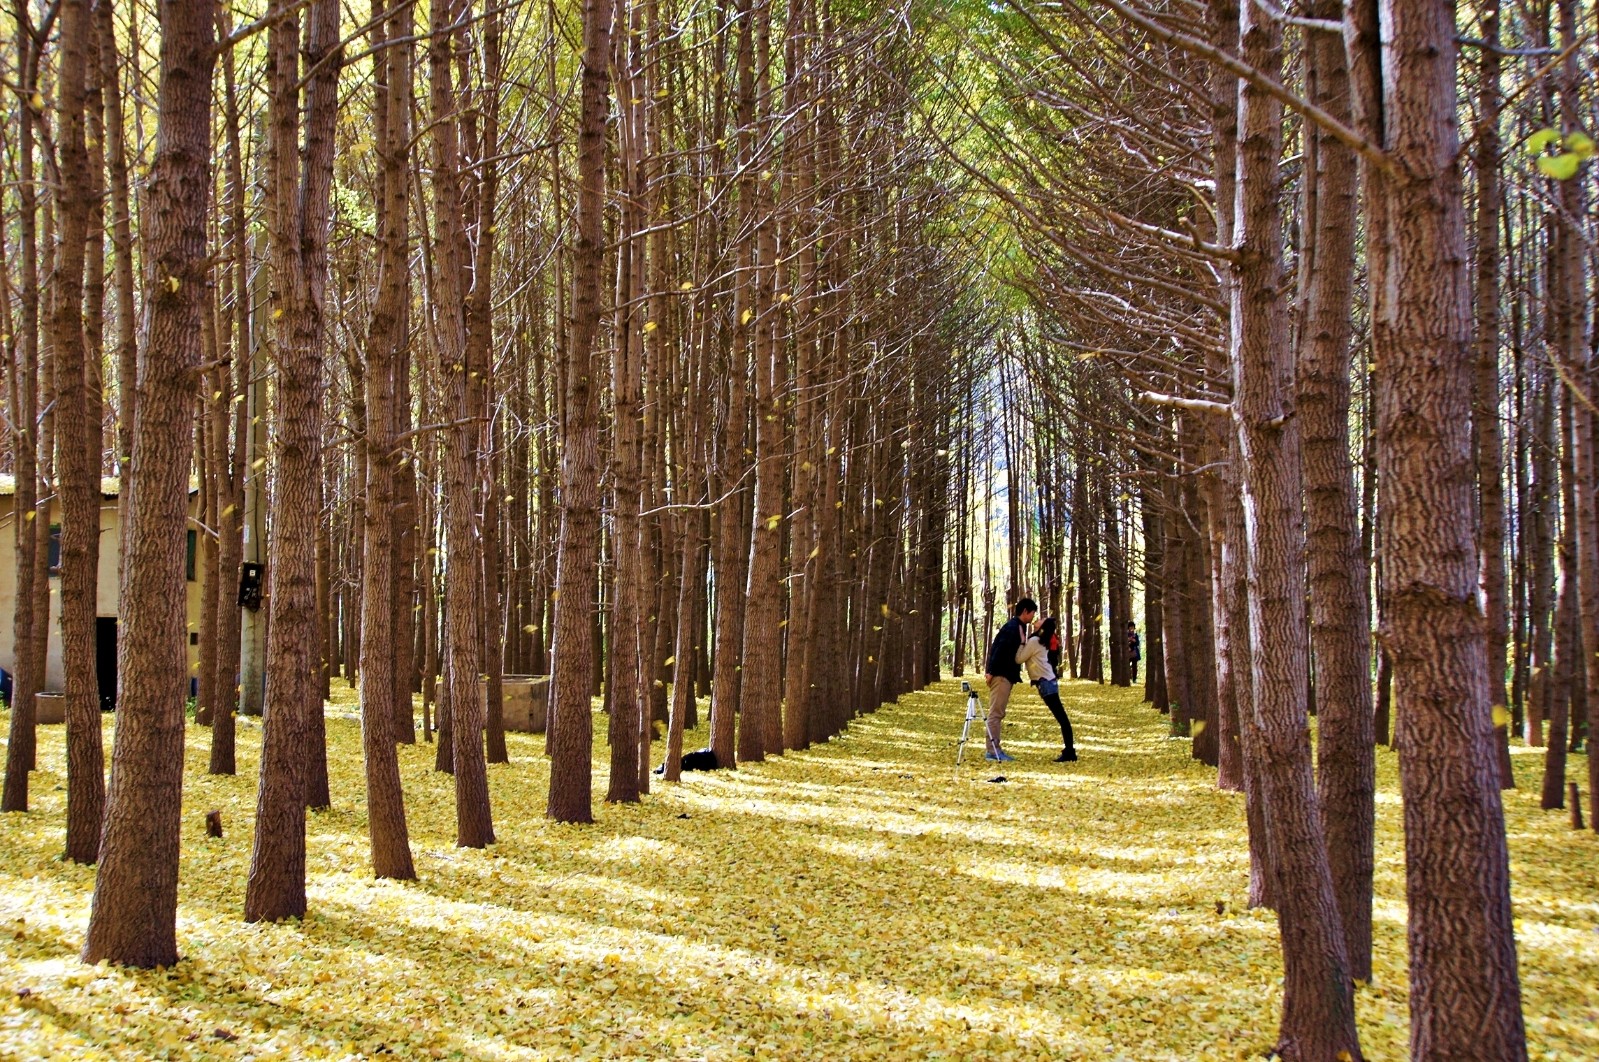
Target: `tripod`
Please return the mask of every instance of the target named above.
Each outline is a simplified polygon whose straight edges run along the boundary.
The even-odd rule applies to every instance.
[[[967,696],[967,703],[961,735],[958,743],[956,764],[957,768],[961,764],[964,752],[964,748],[968,741],[972,724],[981,718],[984,736],[986,742],[986,711],[979,717],[979,696],[969,681],[962,681],[962,687]]]

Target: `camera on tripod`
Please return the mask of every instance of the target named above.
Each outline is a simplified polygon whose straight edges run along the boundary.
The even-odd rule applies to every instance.
[[[960,738],[957,747],[956,765],[959,766],[962,760],[965,746],[969,739],[974,722],[986,722],[986,715],[980,715],[980,702],[978,694],[973,688],[969,680],[962,680],[961,687],[967,699],[965,714]]]

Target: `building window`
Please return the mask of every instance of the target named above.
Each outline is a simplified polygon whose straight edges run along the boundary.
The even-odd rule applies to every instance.
[[[185,578],[189,581],[196,581],[197,532],[191,528],[186,534]]]

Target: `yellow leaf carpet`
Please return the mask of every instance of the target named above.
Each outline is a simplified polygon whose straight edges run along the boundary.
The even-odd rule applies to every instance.
[[[1083,761],[1060,766],[1053,722],[1030,690],[1018,691],[1006,729],[1015,764],[985,763],[978,738],[959,770],[953,760],[965,700],[950,681],[855,721],[842,738],[806,752],[663,786],[637,807],[598,806],[594,827],[560,827],[543,820],[548,773],[540,737],[510,736],[512,763],[489,768],[499,843],[484,852],[454,849],[452,779],[431,771],[431,745],[400,750],[419,882],[379,883],[369,880],[358,725],[347,689],[329,709],[328,734],[334,810],[309,818],[309,915],[303,923],[252,926],[241,923],[260,735],[257,721],[241,721],[238,777],[207,777],[208,729],[188,728],[177,969],[140,972],[78,964],[94,870],[63,863],[64,763],[61,727],[42,727],[31,814],[0,817],[0,1058],[191,1058],[1192,1059],[1260,1057],[1274,1040],[1281,979],[1273,915],[1245,910],[1247,868],[1241,796],[1222,793],[1136,692],[1063,682]],[[1533,1058],[1599,1058],[1599,842],[1536,806],[1540,750],[1516,750],[1518,790],[1506,794],[1526,1016]],[[1371,1059],[1403,1059],[1406,1021],[1401,830],[1393,753],[1380,750],[1376,982],[1357,993],[1363,1043]],[[596,794],[604,794],[603,717],[597,715]],[[203,814],[222,808],[226,837],[206,839]]]

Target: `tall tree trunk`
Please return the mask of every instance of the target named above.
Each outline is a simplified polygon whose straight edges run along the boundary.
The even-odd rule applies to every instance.
[[[65,858],[89,865],[97,859],[104,802],[104,764],[95,652],[97,584],[100,528],[100,428],[97,397],[89,393],[91,384],[84,329],[84,284],[85,250],[94,185],[86,144],[85,115],[92,22],[88,0],[65,0],[62,6],[57,84],[58,102],[59,245],[52,287],[53,307],[51,334],[54,355],[62,526],[60,552],[60,625],[65,684],[67,747],[67,821]]]
[[[1213,422],[1197,424],[1198,414],[1185,415],[1181,428],[1188,459],[1204,464],[1226,457],[1223,469],[1199,477],[1206,495],[1205,513],[1214,541],[1210,583],[1216,701],[1218,788],[1245,792],[1251,856],[1250,905],[1267,905],[1269,898],[1265,836],[1256,770],[1245,762],[1242,706],[1250,704],[1249,641],[1243,519],[1238,482],[1242,468],[1236,434]],[[1215,238],[1220,246],[1231,246],[1235,238],[1237,209],[1239,92],[1236,79],[1220,67],[1213,67],[1210,78],[1212,166],[1216,188]],[[1206,7],[1206,27],[1211,44],[1227,54],[1236,54],[1239,45],[1238,4],[1233,0],[1221,0]],[[1204,352],[1204,368],[1230,391],[1232,375],[1226,343],[1217,343]],[[1217,295],[1223,338],[1229,333],[1235,276],[1225,268],[1217,272]],[[1189,649],[1192,659],[1205,660],[1204,650]],[[1184,661],[1181,666],[1190,671],[1194,665]],[[1180,489],[1186,494],[1191,488],[1185,483]]]
[[[1131,613],[1124,607],[1127,594],[1128,573],[1125,555],[1121,547],[1119,506],[1113,494],[1112,484],[1107,481],[1101,484],[1100,495],[1107,572],[1109,645],[1111,685],[1130,686],[1126,622]],[[1208,740],[1210,747],[1214,748],[1215,733],[1212,729],[1208,735],[1201,734],[1195,744]],[[1101,444],[1108,449],[1110,443],[1107,439]]]
[[[465,0],[447,0],[432,10],[432,35],[428,48],[432,118],[434,212],[436,219],[436,363],[449,426],[444,433],[444,587],[445,695],[441,714],[450,727],[450,757],[455,781],[457,845],[482,848],[493,841],[484,745],[485,710],[480,679],[482,655],[480,624],[481,558],[477,508],[479,419],[482,409],[483,367],[476,363],[477,347],[468,341],[465,313],[468,248],[461,188],[461,121],[465,103],[465,85],[455,85],[453,70],[463,40],[457,24],[468,14]]]
[[[315,692],[309,700],[305,721],[304,754],[306,758],[304,801],[309,810],[324,810],[331,805],[327,759],[324,702],[329,698],[332,677],[341,666],[339,626],[334,623],[332,582],[331,507],[326,500],[329,486],[324,474],[327,464],[318,445],[312,460],[314,473],[312,500],[316,531],[313,548],[315,617],[312,645],[321,649],[320,663]],[[326,280],[327,270],[325,263],[320,269],[313,268],[312,275]]]
[[[1349,433],[1350,416],[1351,296],[1355,267],[1357,168],[1354,154],[1321,129],[1307,128],[1307,183],[1302,223],[1309,234],[1299,268],[1302,290],[1298,406],[1303,437],[1311,639],[1319,709],[1317,779],[1321,816],[1351,973],[1356,980],[1370,980],[1375,798],[1374,718],[1370,674],[1370,631],[1365,588],[1368,572],[1362,556]],[[1325,32],[1308,35],[1307,81],[1311,100],[1347,124],[1352,118],[1348,68],[1342,41]],[[1337,0],[1320,0],[1311,16],[1335,20],[1342,11]]]
[[[472,94],[462,93],[473,105],[463,105],[461,117],[465,147],[473,152],[471,180],[464,172],[458,177],[471,192],[464,199],[477,234],[470,260],[471,286],[465,297],[464,313],[469,417],[475,420],[473,450],[481,519],[476,526],[475,552],[478,563],[478,643],[482,649],[480,665],[485,688],[483,742],[486,762],[508,763],[503,717],[504,607],[501,585],[500,529],[499,441],[493,400],[495,327],[493,280],[498,240],[499,138],[499,102],[501,91],[501,28],[499,8],[489,7],[480,22],[481,83]],[[465,55],[458,59],[464,90],[468,67]],[[486,794],[478,814],[487,816]]]
[[[1590,342],[1591,303],[1586,283],[1591,268],[1585,269],[1584,250],[1591,256],[1591,237],[1582,231],[1579,220],[1587,217],[1584,189],[1592,180],[1593,163],[1581,161],[1578,175],[1561,182],[1557,195],[1559,239],[1554,248],[1560,264],[1551,280],[1557,334],[1552,337],[1565,368],[1562,373],[1574,393],[1571,422],[1573,503],[1567,518],[1573,524],[1578,590],[1578,643],[1582,650],[1589,793],[1599,793],[1599,755],[1595,754],[1595,735],[1599,733],[1599,514],[1599,421],[1593,406],[1599,380],[1599,353]],[[1559,80],[1562,128],[1574,132],[1582,128],[1584,116],[1580,88],[1578,14],[1575,0],[1559,0],[1560,39],[1565,48]],[[1599,803],[1595,803],[1589,818],[1591,828],[1599,833]],[[1573,731],[1579,719],[1571,717]]]
[[[268,396],[266,371],[243,375],[245,400],[243,414],[247,431],[240,445],[242,455],[243,517],[242,547],[244,563],[257,565],[260,572],[268,559],[266,534],[267,522]],[[266,646],[268,611],[257,606],[241,612],[240,663],[240,714],[261,717],[264,712]],[[246,343],[252,368],[270,343],[270,252],[255,255],[247,298],[249,309],[249,337]],[[271,574],[269,569],[261,575],[263,592],[270,590]],[[258,160],[270,150],[257,155]]]
[[[221,393],[213,404],[213,429],[226,453],[221,467],[218,527],[217,645],[213,685],[218,699],[213,711],[209,774],[232,775],[236,770],[236,713],[239,705],[242,613],[237,597],[243,557],[244,454],[250,429],[244,397],[250,385],[253,361],[250,274],[252,258],[246,219],[239,96],[232,48],[223,51],[226,153],[226,234],[233,253],[227,288],[232,298],[231,315],[224,320],[232,364],[218,371]]]
[[[440,666],[439,627],[439,603],[436,582],[436,547],[430,546],[420,551],[421,569],[420,599],[422,619],[421,642],[422,729],[424,741],[431,742],[439,725],[438,687],[437,678]],[[423,503],[418,542],[435,543],[435,508],[430,494]],[[440,742],[439,755],[443,755],[443,749],[447,742]],[[435,770],[446,770],[439,764],[436,758]]]
[[[1284,963],[1284,999],[1278,1051],[1287,1059],[1328,1061],[1360,1055],[1347,957],[1316,795],[1307,730],[1307,673],[1300,430],[1293,413],[1293,366],[1284,294],[1280,197],[1281,187],[1282,105],[1247,80],[1239,88],[1239,145],[1234,277],[1230,318],[1234,394],[1233,414],[1243,465],[1242,484],[1252,659],[1250,715],[1259,731],[1260,779],[1270,833],[1273,885]],[[1282,75],[1281,28],[1251,4],[1240,4],[1240,57],[1270,78]]]
[[[38,542],[34,554],[33,595],[32,602],[34,632],[32,662],[41,692],[48,681],[51,613],[53,592],[50,547],[58,529],[52,527],[54,504],[54,488],[57,483],[55,462],[56,410],[55,349],[49,333],[52,315],[47,313],[44,320],[43,343],[40,348],[39,366],[37,440],[37,495],[32,519]],[[54,211],[47,206],[43,214],[43,243],[48,247],[55,242]],[[47,284],[40,295],[47,300],[51,292]]]
[[[216,299],[214,295],[206,304],[202,354],[206,368],[200,380],[194,469],[198,488],[196,496],[197,521],[194,565],[196,580],[201,583],[197,670],[195,685],[195,720],[198,725],[210,727],[213,715],[216,641],[218,544],[214,534],[220,511],[217,497],[221,475],[218,452],[216,420],[221,389],[218,379],[223,361],[217,324]]]
[[[611,751],[607,802],[632,803],[639,801],[640,731],[649,727],[639,613],[645,606],[642,524],[640,519],[643,338],[648,309],[643,297],[646,250],[643,207],[644,103],[639,51],[642,46],[642,7],[624,1],[617,4],[617,19],[627,32],[613,36],[621,121],[618,130],[619,183],[625,195],[617,270],[616,326],[610,369],[613,404],[611,460],[614,568],[611,626],[608,738]]]
[[[791,268],[789,288],[794,300],[794,336],[796,388],[794,403],[792,503],[795,515],[790,531],[790,632],[785,677],[786,701],[783,713],[783,749],[806,748],[816,661],[812,628],[819,570],[818,512],[821,462],[821,398],[817,393],[819,355],[815,324],[817,261],[813,207],[814,185],[814,114],[812,110],[793,128],[785,142],[785,164],[792,175],[788,241],[797,260]],[[809,105],[814,77],[810,67],[810,0],[791,0],[785,42],[785,108],[796,111]],[[964,655],[963,634],[956,632],[953,671],[962,674]]]
[[[141,395],[131,457],[142,472],[129,500],[118,653],[119,703],[105,821],[83,961],[169,967],[177,961],[176,927],[186,668],[184,548],[188,466],[207,274],[206,221],[209,214],[210,106],[216,9],[212,0],[170,0],[160,8],[160,79],[157,142],[143,211],[146,256],[155,281],[148,304],[138,374]]]
[[[1093,529],[1097,522],[1090,480],[1083,465],[1079,464],[1074,502],[1076,509],[1074,523],[1077,527],[1082,554],[1081,582],[1079,588],[1079,610],[1081,637],[1079,651],[1081,655],[1078,677],[1102,683],[1104,679],[1101,654],[1103,601],[1100,559],[1100,539]],[[1185,713],[1192,707],[1185,703],[1181,708]]]
[[[432,602],[419,593],[418,569],[421,509],[417,488],[415,464],[408,455],[397,458],[393,540],[396,556],[396,570],[391,604],[393,645],[396,661],[393,677],[394,687],[391,700],[395,741],[413,746],[417,741],[413,695],[422,686],[419,661],[426,653],[416,651],[425,622],[420,618]],[[392,429],[395,439],[408,434],[412,426],[409,378],[412,351],[409,344],[401,344],[395,352],[391,370],[395,388]],[[410,136],[409,112],[411,105],[410,74],[404,76],[404,104],[397,135]],[[409,36],[413,27],[414,5],[401,6],[400,14],[409,14],[398,36]],[[405,290],[399,310],[408,316],[410,284],[407,276],[400,277]],[[411,58],[407,46],[396,45],[394,51],[406,51],[406,68],[411,69]]]
[[[124,517],[132,481],[130,458],[135,404],[138,313],[135,284],[130,179],[120,71],[122,59],[113,17],[113,2],[107,0],[93,5],[100,45],[99,53],[106,138],[105,149],[111,211],[110,232],[113,255],[113,272],[117,303],[115,353],[118,402],[113,441],[113,464],[119,475],[118,517]],[[119,579],[124,554],[119,547]],[[118,522],[124,535],[127,524],[124,518]],[[136,26],[129,35],[137,39]]]
[[[36,559],[41,533],[36,515],[38,483],[39,286],[38,282],[37,185],[35,178],[35,125],[41,115],[36,107],[39,58],[24,7],[17,7],[16,43],[21,76],[21,123],[18,137],[20,272],[19,296],[21,325],[11,377],[11,445],[14,458],[15,493],[13,502],[16,591],[13,619],[13,683],[4,788],[0,811],[28,811],[29,773],[36,765],[35,697],[43,678],[35,663],[35,642],[48,638],[48,630],[36,629],[34,618]]]
[[[1484,614],[1490,704],[1494,707],[1497,757],[1502,788],[1515,788],[1508,747],[1509,721],[1506,679],[1509,624],[1505,564],[1505,515],[1503,469],[1503,437],[1499,413],[1500,289],[1499,281],[1500,249],[1498,241],[1503,195],[1500,174],[1500,67],[1499,0],[1484,0],[1479,17],[1484,45],[1480,50],[1478,120],[1474,136],[1477,183],[1473,285],[1474,329],[1474,378],[1472,419],[1477,477],[1479,578]]]
[[[1531,402],[1531,423],[1528,430],[1530,477],[1524,514],[1527,561],[1529,670],[1527,720],[1529,745],[1544,745],[1543,727],[1549,721],[1553,652],[1552,599],[1555,584],[1554,539],[1558,523],[1558,485],[1555,481],[1556,449],[1554,388],[1544,373],[1534,380]],[[1550,798],[1546,787],[1542,798]]]
[[[267,546],[270,588],[263,732],[255,836],[245,898],[245,921],[277,921],[305,914],[306,806],[311,797],[312,759],[326,754],[315,746],[327,672],[320,643],[316,544],[320,520],[324,319],[338,69],[338,6],[335,0],[314,0],[308,11],[304,50],[307,66],[303,152],[301,148],[300,17],[297,13],[269,26],[268,73],[272,208],[269,227],[273,273],[274,360],[277,371],[276,403],[271,429],[276,466],[270,502],[273,534]]]
[[[757,266],[754,235],[758,213],[756,159],[756,107],[753,0],[734,0],[739,35],[736,62],[738,85],[738,216],[743,237],[738,245],[738,264],[734,295],[735,317],[727,349],[726,402],[718,466],[723,497],[717,508],[717,533],[714,578],[716,597],[711,743],[719,768],[736,766],[736,719],[743,715],[745,727],[754,726],[745,737],[745,752],[755,756],[753,745],[763,745],[764,725],[758,717],[744,716],[742,658],[747,609],[747,574],[751,543],[747,519],[748,387],[752,325],[757,312],[754,302],[754,276]]]
[[[601,280],[604,256],[605,157],[612,5],[608,0],[584,0],[581,118],[578,136],[578,229],[573,261],[571,325],[565,359],[565,416],[562,426],[560,529],[549,744],[552,763],[547,816],[562,822],[592,823],[591,720],[592,667],[595,649],[592,621],[596,608],[599,470],[598,396],[593,350],[600,321]]]
[[[693,528],[699,521],[698,513],[693,513],[680,518],[684,528],[680,536],[681,548],[679,595],[678,600],[679,620],[672,664],[672,696],[668,724],[663,776],[666,781],[678,781],[680,777],[683,739],[687,718],[694,704],[695,686],[693,671],[694,643],[696,638],[695,603],[705,576],[700,561],[704,548]]]
[[[1470,415],[1472,382],[1471,315],[1456,117],[1454,11],[1424,0],[1377,0],[1374,20],[1361,0],[1356,27],[1371,46],[1380,26],[1381,142],[1398,170],[1370,169],[1373,197],[1386,202],[1385,232],[1376,243],[1384,259],[1373,320],[1379,390],[1377,396],[1378,466],[1383,495],[1379,513],[1386,562],[1385,646],[1392,655],[1406,843],[1412,1058],[1526,1058],[1509,891],[1509,875],[1477,581]]]
[[[1171,588],[1171,592],[1163,596],[1162,640],[1170,665],[1167,670],[1167,702],[1155,706],[1164,714],[1181,714],[1191,698],[1190,687],[1192,680],[1189,664],[1192,658],[1187,651],[1187,609],[1194,607],[1193,590],[1183,569],[1187,548],[1186,537],[1191,533],[1180,484],[1174,483],[1172,516],[1165,522],[1165,533],[1162,548],[1165,585]],[[1224,748],[1232,735],[1224,729],[1220,739]],[[1080,537],[1074,528],[1072,533],[1074,542]]]
[[[754,314],[744,331],[752,333],[754,360],[755,481],[747,583],[740,706],[743,716],[738,751],[740,760],[763,760],[765,753],[782,754],[782,631],[784,583],[781,570],[786,491],[782,449],[785,409],[782,387],[784,350],[775,342],[774,299],[776,236],[768,177],[755,184],[755,226],[752,234],[754,270],[749,280],[747,309]],[[752,0],[748,30],[754,36],[756,125],[752,130],[761,144],[769,144],[775,134],[770,117],[770,40],[772,13],[770,0]],[[759,146],[745,163],[746,169],[770,175],[769,155]]]
[[[412,33],[412,5],[404,2],[391,12],[384,0],[374,0],[373,117],[379,164],[377,207],[378,261],[377,296],[369,329],[365,361],[366,469],[362,570],[365,584],[361,599],[360,690],[368,820],[374,876],[409,880],[416,877],[410,849],[396,745],[397,716],[392,701],[401,691],[395,675],[400,660],[409,659],[409,646],[399,647],[395,643],[394,568],[396,423],[394,375],[397,349],[405,342],[405,278],[409,265],[407,168],[410,53],[403,40]],[[409,707],[408,684],[403,693]]]
[[[1570,393],[1562,395],[1562,444],[1560,448],[1560,509],[1566,516],[1566,528],[1558,535],[1559,577],[1553,612],[1553,652],[1546,682],[1548,736],[1545,754],[1540,806],[1546,810],[1565,808],[1568,740],[1574,701],[1574,678],[1583,657],[1577,617],[1578,576],[1572,512],[1575,492],[1571,471],[1574,446],[1571,435]],[[1553,434],[1551,430],[1549,460],[1554,458]]]
[[[395,572],[391,601],[391,635],[395,660],[391,701],[394,740],[405,745],[417,743],[412,693],[425,688],[421,672],[427,646],[425,616],[433,606],[431,597],[420,592],[419,565],[422,555],[424,510],[418,493],[416,463],[410,446],[404,453],[396,453],[393,469],[395,484],[392,542],[395,550]],[[386,84],[390,93],[384,125],[394,145],[408,144],[412,135],[414,55],[408,39],[415,31],[415,4],[407,2],[393,9]],[[400,341],[390,346],[393,392],[391,433],[394,440],[409,439],[412,425],[411,387],[412,343]],[[400,173],[393,176],[390,191],[394,220],[405,243],[402,253],[410,258],[409,216],[411,189],[406,168],[405,152],[401,152]],[[393,334],[401,339],[409,335],[412,291],[409,270],[401,269],[395,279],[400,288]]]
[[[1145,603],[1143,645],[1144,679],[1144,700],[1159,708],[1169,704],[1163,634],[1164,612],[1164,556],[1165,522],[1168,518],[1164,510],[1168,502],[1153,489],[1146,487],[1141,498],[1142,529],[1143,533]]]

